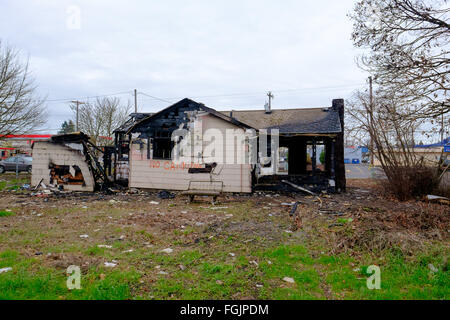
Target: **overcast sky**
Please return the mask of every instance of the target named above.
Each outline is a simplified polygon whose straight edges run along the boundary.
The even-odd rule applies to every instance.
[[[312,107],[330,106],[332,98],[347,98],[353,90],[365,86],[367,75],[358,69],[354,61],[357,52],[352,46],[351,38],[352,25],[347,16],[353,7],[354,0],[326,0],[316,1],[294,0],[270,1],[213,1],[173,1],[53,0],[0,0],[0,39],[22,52],[24,60],[29,58],[31,70],[39,86],[39,92],[49,100],[76,98],[82,100],[92,96],[121,93],[116,95],[124,101],[133,99],[131,94],[133,89],[173,103],[186,96],[219,110],[263,108],[266,99],[265,92],[271,90],[275,95],[274,108]],[[47,129],[58,129],[63,120],[72,117],[68,103],[63,101],[48,101],[49,121]],[[170,104],[139,94],[139,112],[154,112]],[[79,10],[80,20],[75,19]]]

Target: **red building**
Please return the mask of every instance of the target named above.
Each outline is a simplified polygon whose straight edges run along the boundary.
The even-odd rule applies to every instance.
[[[31,147],[34,141],[40,141],[49,139],[53,135],[49,134],[40,134],[42,135],[34,134],[30,134],[28,135],[12,135],[0,136],[0,159],[4,159],[9,157],[15,154],[31,154]]]

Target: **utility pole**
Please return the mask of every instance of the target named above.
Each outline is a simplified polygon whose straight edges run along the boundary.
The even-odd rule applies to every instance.
[[[444,127],[444,110],[442,111],[441,120],[441,142],[444,141],[445,136]]]
[[[370,112],[369,116],[370,122],[369,126],[370,142],[370,163],[372,167],[374,164],[374,150],[373,131],[373,80],[371,75],[369,78],[369,98]]]
[[[81,102],[77,100],[73,101],[70,101],[75,104],[76,104],[76,130],[78,133],[79,129],[79,105],[82,104],[86,104],[83,102]]]
[[[137,89],[134,89],[134,93],[135,107],[135,112],[136,114],[138,109],[137,102]]]

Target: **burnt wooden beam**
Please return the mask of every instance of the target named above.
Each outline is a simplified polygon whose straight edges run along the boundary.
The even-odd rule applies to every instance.
[[[331,176],[331,168],[332,156],[332,152],[334,152],[332,149],[332,139],[327,139],[327,141],[325,143],[325,170],[327,173],[327,174]]]
[[[341,125],[341,133],[338,134],[336,138],[334,156],[335,154],[335,160],[336,168],[335,166],[336,187],[338,191],[346,192],[346,182],[344,156],[344,99],[336,99],[332,101],[333,107],[339,114]]]
[[[312,146],[312,155],[311,159],[312,163],[312,169],[313,175],[315,175],[317,168],[317,146],[316,141],[317,140],[313,139]]]

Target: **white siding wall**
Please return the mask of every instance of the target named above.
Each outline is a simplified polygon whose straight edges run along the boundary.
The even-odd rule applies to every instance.
[[[198,182],[202,181],[202,188],[209,185],[208,182],[214,181],[209,188],[213,189],[217,188],[218,182],[223,182],[223,192],[240,192],[247,193],[251,192],[251,165],[247,164],[225,164],[218,162],[218,165],[211,174],[207,173],[197,174],[189,174],[188,170],[190,166],[197,167],[203,167],[203,164],[191,162],[190,158],[186,157],[184,163],[175,163],[170,160],[157,160],[147,159],[147,145],[145,142],[142,150],[138,144],[132,144],[130,162],[130,178],[129,183],[130,187],[140,188],[178,190],[183,191],[188,189],[191,182]],[[225,138],[225,133],[226,129],[237,129],[239,128],[225,121],[208,114],[201,117],[201,121],[197,121],[196,125],[201,126],[203,132],[211,128],[217,129],[221,131]],[[236,154],[239,147],[242,149],[240,154],[245,154],[245,145],[240,146],[227,142],[232,144],[231,146]],[[204,151],[209,142],[204,141],[202,134],[200,140]],[[210,163],[212,162],[210,157],[205,157],[202,163]],[[224,150],[218,150],[216,156],[226,152]],[[240,134],[244,135],[244,130],[240,129]]]

